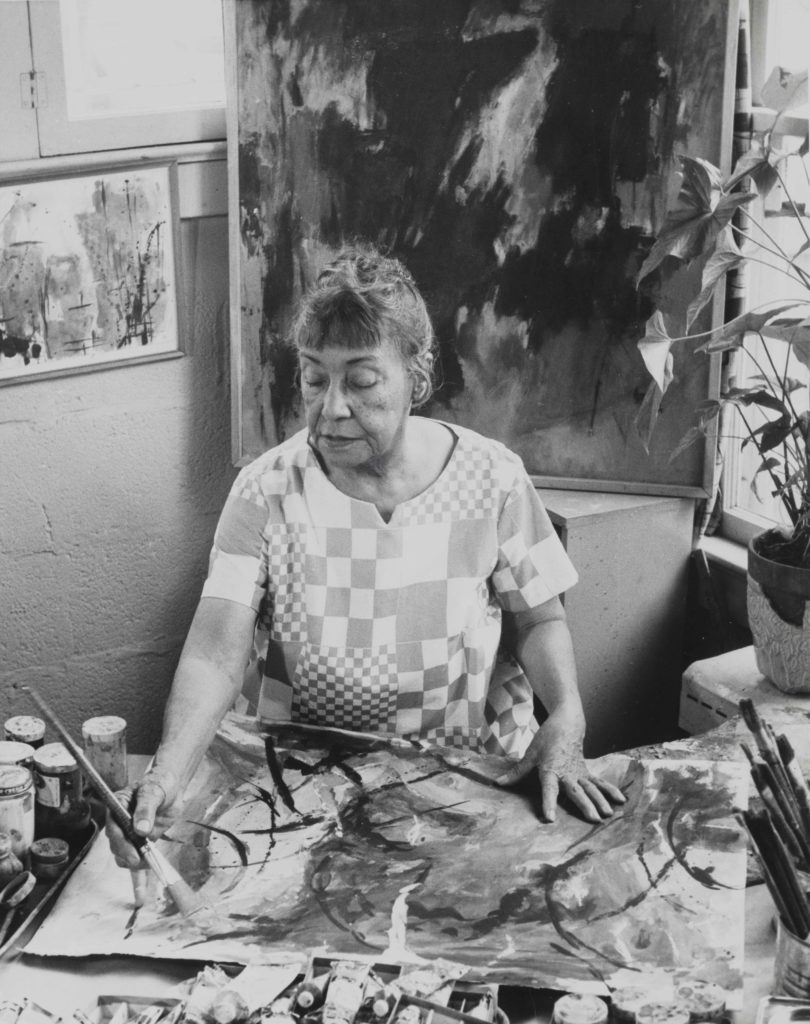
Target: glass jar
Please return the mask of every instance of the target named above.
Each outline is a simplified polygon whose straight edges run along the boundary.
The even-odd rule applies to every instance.
[[[20,715],[11,717],[5,721],[4,726],[5,739],[29,744],[36,749],[43,745],[46,725],[43,719],[33,716]]]
[[[44,837],[34,841],[31,847],[31,870],[38,879],[52,880],[58,877],[67,867],[69,860],[69,847],[67,841],[53,837]]]
[[[32,771],[35,748],[28,744],[20,741],[8,740],[0,740],[0,764],[14,764],[21,765]]]
[[[44,745],[35,752],[34,763],[34,779],[36,791],[35,818],[35,834],[37,838],[52,837],[64,839],[69,842],[85,831],[90,821],[90,805],[83,795],[82,777],[80,768],[70,752],[63,744],[58,742]]]
[[[5,832],[10,836],[13,853],[25,863],[34,837],[35,825],[35,804],[32,774],[27,768],[16,765],[0,765],[0,832]]]
[[[8,833],[0,832],[0,887],[4,887],[9,882],[24,870],[24,866],[21,860],[14,852],[12,848],[12,838]]]

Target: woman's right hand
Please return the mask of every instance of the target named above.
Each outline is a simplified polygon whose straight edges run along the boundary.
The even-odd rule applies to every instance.
[[[165,833],[174,821],[174,813],[178,799],[178,783],[173,773],[154,765],[138,783],[116,793],[117,798],[126,807],[130,809],[134,831],[141,836],[156,839]],[[118,865],[125,868],[136,869],[143,867],[143,862],[137,850],[126,838],[112,816],[107,816],[106,831],[111,849]]]

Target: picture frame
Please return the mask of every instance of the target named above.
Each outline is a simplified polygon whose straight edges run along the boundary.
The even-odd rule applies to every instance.
[[[370,11],[352,1],[306,0],[293,28],[258,0],[225,0],[231,261],[232,456],[242,466],[304,425],[288,334],[300,298],[345,241],[368,240],[404,261],[427,301],[437,335],[438,390],[421,412],[492,436],[520,455],[535,484],[543,487],[699,498],[711,495],[715,466],[712,438],[670,458],[693,423],[696,405],[719,392],[720,364],[685,339],[680,375],[670,386],[652,437],[638,424],[649,379],[636,345],[653,306],[636,287],[635,276],[677,190],[681,154],[698,154],[727,170],[730,165],[738,14],[738,2],[643,0],[631,7],[619,0],[591,7],[552,1],[473,5],[458,23],[449,7],[424,20],[415,1]],[[672,302],[679,303],[691,282],[675,277]]]
[[[180,250],[176,160],[142,160],[131,163],[84,165],[59,171],[47,165],[22,177],[0,172],[0,387],[182,356],[181,304],[179,300]]]

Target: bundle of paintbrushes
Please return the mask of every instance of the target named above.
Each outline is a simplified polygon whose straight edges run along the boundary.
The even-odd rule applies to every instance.
[[[772,727],[761,718],[752,701],[745,699],[738,703],[744,720],[755,740],[756,755],[745,742],[742,747],[750,763],[752,777],[763,806],[760,812],[743,812],[742,818],[776,907],[785,925],[798,937],[804,939],[810,935],[810,903],[799,871],[810,872],[810,792],[792,746],[784,734],[776,735]]]

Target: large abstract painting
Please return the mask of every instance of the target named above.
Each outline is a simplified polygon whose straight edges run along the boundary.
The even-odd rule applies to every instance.
[[[0,183],[0,383],[70,371],[86,370],[179,350],[172,190],[174,166],[143,166],[130,169],[6,184]]]
[[[290,728],[260,734],[252,720],[229,716],[195,781],[182,820],[172,829],[164,849],[214,912],[184,919],[158,896],[133,913],[129,874],[115,867],[103,837],[79,867],[27,952],[81,955],[110,953],[247,962],[302,960],[312,951],[404,961],[439,957],[465,965],[474,977],[539,987],[605,992],[648,974],[675,978],[695,973],[726,988],[731,1002],[741,992],[745,845],[733,813],[745,802],[745,766],[729,762],[639,761],[615,754],[598,763],[627,793],[627,806],[597,827],[561,811],[556,824],[539,823],[530,794],[503,790],[490,780],[502,764],[466,752]]]
[[[699,446],[671,461],[667,457],[692,423],[692,410],[711,390],[708,357],[679,359],[680,378],[671,386],[649,450],[636,423],[649,380],[635,346],[652,307],[633,282],[676,186],[680,154],[687,152],[723,164],[730,144],[732,98],[736,3],[723,0],[404,0],[303,0],[293,5],[241,0],[230,5],[235,94],[231,99],[235,459],[243,462],[286,437],[301,424],[292,358],[285,343],[295,305],[324,262],[348,239],[367,239],[400,256],[412,270],[429,303],[438,337],[440,385],[428,413],[499,438],[522,456],[529,470],[545,484],[693,494],[704,484],[704,456]],[[668,302],[676,309],[677,286]]]

